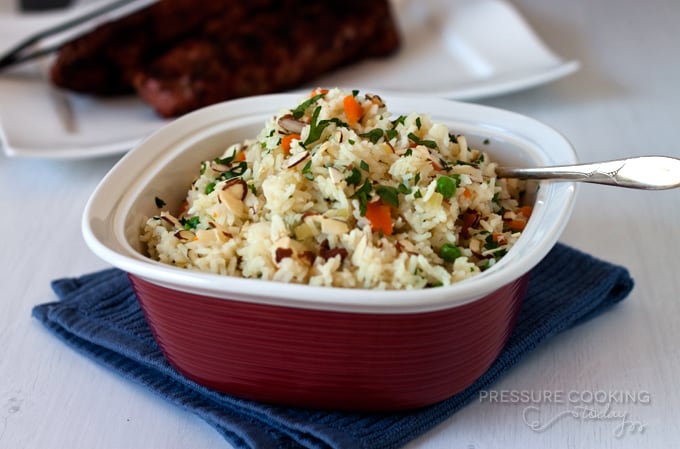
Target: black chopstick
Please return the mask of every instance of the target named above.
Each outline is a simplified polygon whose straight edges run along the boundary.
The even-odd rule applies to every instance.
[[[44,39],[69,30],[75,27],[83,24],[95,18],[139,0],[118,0],[74,18],[39,32],[22,41],[0,58],[0,71],[11,66],[38,58],[55,51],[62,45],[61,43],[50,47],[41,48],[30,52],[25,52],[40,41]]]

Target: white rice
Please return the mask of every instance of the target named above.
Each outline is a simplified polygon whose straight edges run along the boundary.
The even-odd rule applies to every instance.
[[[388,289],[406,289],[447,285],[469,278],[492,266],[519,238],[522,223],[527,220],[529,208],[519,209],[520,182],[495,178],[495,165],[484,152],[469,147],[464,136],[454,134],[445,125],[433,123],[428,115],[416,113],[398,117],[391,116],[380,97],[332,89],[305,99],[269,120],[255,139],[216,150],[216,161],[202,161],[199,176],[189,187],[185,210],[173,215],[165,209],[144,222],[141,237],[151,258],[176,266],[226,275],[325,286]],[[359,121],[351,125],[343,106],[344,97],[353,95],[363,111]],[[376,225],[375,210],[386,212],[390,225]],[[299,139],[292,140],[288,151],[282,145],[284,137],[299,131]],[[299,117],[289,117],[294,110]]]

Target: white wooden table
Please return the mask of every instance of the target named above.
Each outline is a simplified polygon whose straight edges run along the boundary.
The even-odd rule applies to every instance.
[[[488,393],[496,392],[498,399],[482,398],[406,447],[411,448],[571,447],[656,448],[677,446],[680,439],[680,325],[680,191],[649,192],[584,185],[562,241],[597,256],[628,267],[637,284],[629,299],[598,318],[557,337],[530,355]],[[0,155],[0,271],[2,278],[0,300],[0,448],[228,448],[224,440],[206,423],[81,356],[48,333],[31,315],[32,306],[54,299],[49,283],[54,278],[80,275],[107,266],[87,249],[80,235],[80,216],[90,192],[118,158],[72,161],[10,159]],[[676,0],[573,2],[516,0],[518,8],[549,46],[563,57],[582,61],[582,71],[565,79],[528,91],[482,101],[535,117],[560,130],[573,142],[582,160],[590,161],[646,154],[665,154],[680,158],[680,53],[679,49],[680,5]],[[574,417],[568,414],[589,405],[600,412],[611,402],[611,410],[627,416],[616,419]],[[547,424],[553,418],[553,424],[539,433],[527,423]],[[516,396],[522,392],[535,394],[533,400]]]

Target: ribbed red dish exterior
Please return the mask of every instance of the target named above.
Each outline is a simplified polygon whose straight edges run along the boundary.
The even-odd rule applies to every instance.
[[[458,393],[473,383],[494,361],[509,338],[526,291],[527,275],[476,301],[460,306],[434,312],[403,314],[352,313],[305,309],[227,300],[175,291],[130,275],[130,279],[155,338],[169,362],[186,377],[215,390],[254,400],[308,407],[351,410],[398,410],[430,405]]]

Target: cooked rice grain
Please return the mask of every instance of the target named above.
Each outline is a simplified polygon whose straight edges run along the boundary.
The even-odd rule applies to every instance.
[[[444,124],[432,123],[430,116],[418,113],[395,117],[389,113],[382,99],[374,95],[332,89],[317,92],[269,120],[256,139],[231,145],[214,160],[201,162],[200,173],[188,191],[185,210],[174,216],[166,210],[144,222],[141,237],[151,258],[180,267],[227,275],[323,286],[388,289],[407,289],[447,285],[469,278],[492,266],[517,242],[531,209],[519,207],[522,183],[495,177],[495,165],[484,152],[469,147],[464,136],[453,133]],[[358,123],[350,126],[342,101],[352,94],[364,112]]]

